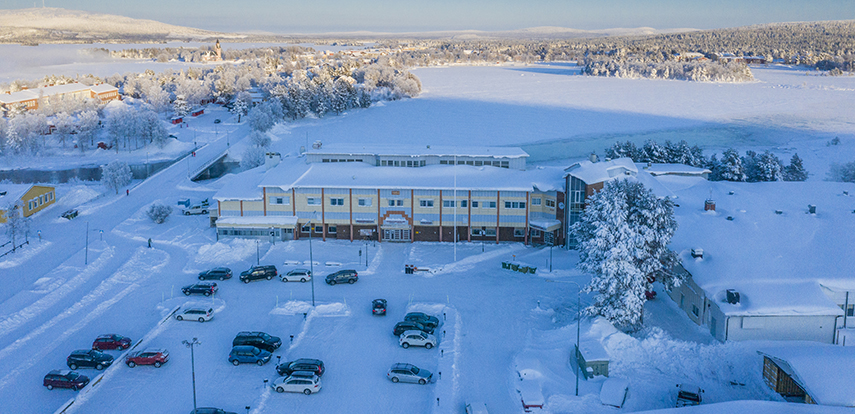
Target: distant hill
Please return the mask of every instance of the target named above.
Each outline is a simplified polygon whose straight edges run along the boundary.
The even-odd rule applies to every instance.
[[[166,24],[151,20],[135,19],[116,15],[102,14],[56,8],[28,8],[30,9],[0,10],[0,43],[69,43],[100,42],[159,42],[169,40],[205,40],[219,38],[239,39],[246,36],[235,34],[223,33]]]

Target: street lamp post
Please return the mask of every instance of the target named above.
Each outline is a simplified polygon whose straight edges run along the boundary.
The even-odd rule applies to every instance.
[[[581,294],[582,286],[578,283],[574,281],[562,281],[547,279],[548,282],[567,283],[575,284],[578,288],[577,295],[578,293],[577,302],[577,330],[576,353],[576,363],[575,374],[576,378],[575,389],[575,395],[578,396],[579,394],[579,377],[580,363],[578,358],[580,341],[580,333],[581,311]]]
[[[309,227],[309,242],[310,264],[310,273],[312,277],[310,278],[312,285],[312,306],[315,307],[315,297],[314,282],[315,276],[313,272],[313,260],[312,243],[312,239],[313,225],[310,219],[308,223]]]
[[[182,341],[183,344],[191,349],[191,369],[192,375],[193,397],[194,413],[196,413],[197,409],[196,389],[195,376],[195,365],[194,350],[194,346],[201,344],[195,336],[191,341],[185,340]]]
[[[257,249],[257,265],[260,265],[260,254],[259,241],[260,240],[256,239]]]

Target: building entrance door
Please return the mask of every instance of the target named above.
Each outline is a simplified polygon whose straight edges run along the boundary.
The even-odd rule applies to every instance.
[[[383,232],[384,232],[383,237],[384,241],[397,242],[409,242],[411,229],[384,229]]]

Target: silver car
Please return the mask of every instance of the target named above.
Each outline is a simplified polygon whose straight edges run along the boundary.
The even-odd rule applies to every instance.
[[[286,273],[280,275],[281,282],[288,282],[293,281],[306,282],[311,280],[312,276],[310,270],[301,268],[291,270]]]
[[[392,366],[386,376],[394,383],[403,382],[416,383],[424,385],[432,382],[432,373],[424,369],[419,368],[414,365],[406,363],[397,363]]]
[[[410,330],[402,333],[399,338],[400,345],[404,348],[408,348],[411,346],[423,346],[427,349],[431,349],[432,347],[436,346],[437,342],[435,336],[418,330]]]
[[[209,209],[207,205],[196,204],[188,207],[182,210],[183,215],[199,214],[208,214]]]
[[[185,308],[181,309],[176,312],[175,319],[181,321],[185,320],[192,321],[197,321],[201,322],[210,321],[213,316],[213,312],[212,308],[190,307]]]
[[[302,372],[296,376],[297,372],[287,377],[280,377],[273,381],[272,386],[273,389],[280,393],[289,392],[294,392],[303,393],[307,395],[320,391],[321,387],[321,379],[316,375],[307,376]]]

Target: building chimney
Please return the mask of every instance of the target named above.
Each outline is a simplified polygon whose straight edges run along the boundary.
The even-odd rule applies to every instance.
[[[727,289],[726,292],[726,299],[727,303],[732,304],[739,304],[740,302],[740,296],[739,292],[733,289]]]
[[[706,199],[708,200],[705,200],[704,210],[707,211],[715,211],[716,209],[716,205],[715,201],[711,199]]]
[[[281,157],[280,153],[276,152],[269,152],[265,154],[265,170],[269,170],[275,167],[280,163]]]
[[[694,248],[692,249],[691,250],[691,256],[694,258],[700,258],[702,259],[704,255],[703,249],[699,248]]]
[[[594,153],[592,152],[589,157],[591,162],[594,163],[596,163],[598,160],[598,156]]]

